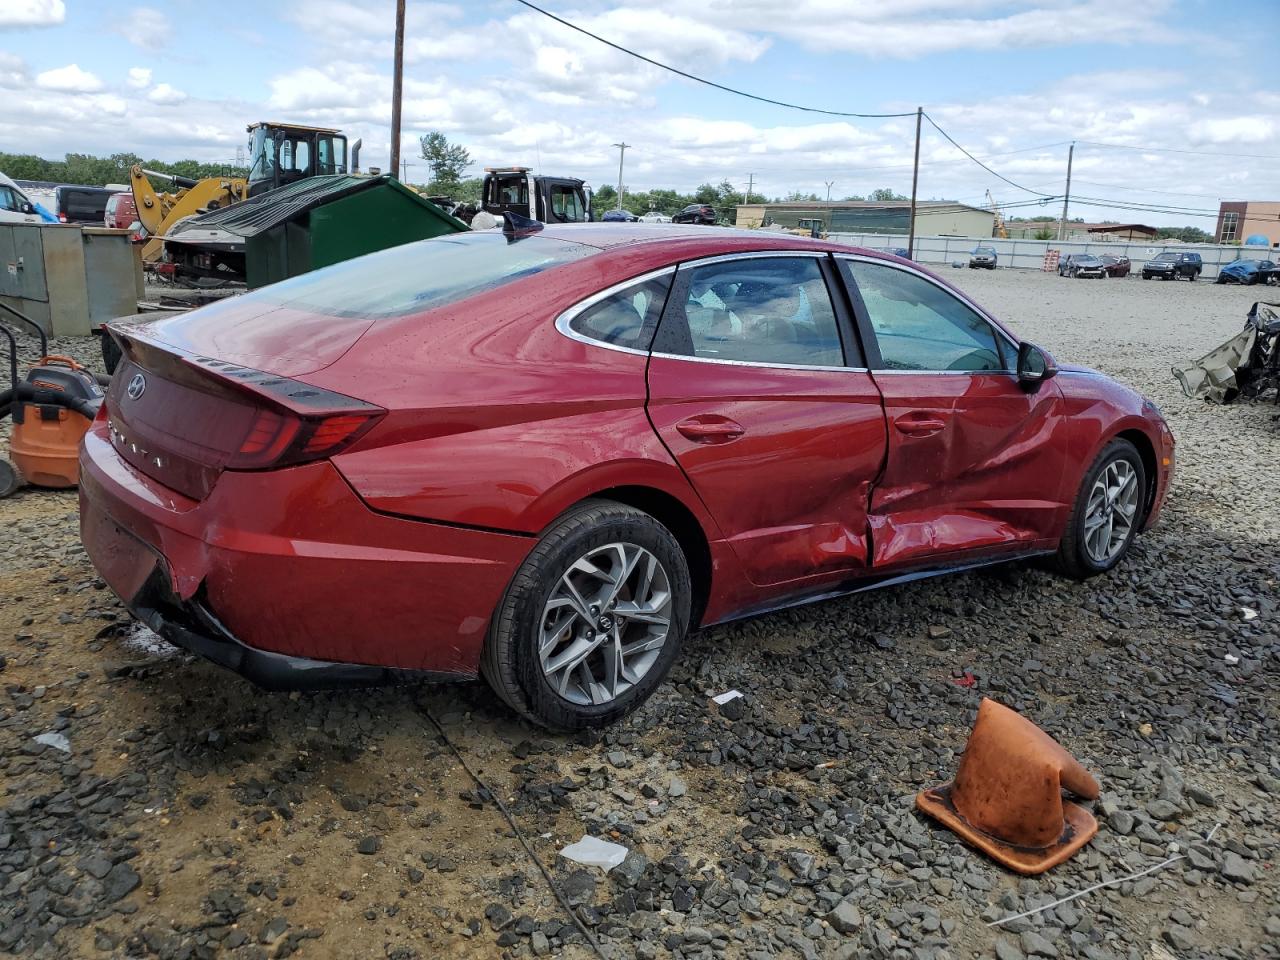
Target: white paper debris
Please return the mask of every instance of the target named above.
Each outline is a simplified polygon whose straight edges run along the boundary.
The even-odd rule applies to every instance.
[[[175,656],[180,652],[179,648],[171,644],[140,622],[133,622],[129,631],[120,638],[121,645],[137,655],[158,659],[168,659]]]
[[[1258,611],[1248,607],[1241,607],[1240,609],[1245,621],[1250,621],[1258,617]]]
[[[621,864],[627,856],[629,848],[585,834],[582,839],[562,849],[559,854],[569,860],[585,865],[600,867],[607,871]]]
[[[1239,657],[1229,653],[1224,656],[1225,662],[1229,665],[1235,665],[1239,663]]]
[[[52,747],[66,753],[71,753],[71,748],[68,739],[63,734],[50,732],[39,735],[34,738],[35,742]]]
[[[713,702],[721,706],[735,699],[742,697],[744,695],[739,691],[734,689],[712,697]]]

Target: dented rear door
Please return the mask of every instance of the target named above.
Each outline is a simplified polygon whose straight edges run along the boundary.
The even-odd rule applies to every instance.
[[[752,582],[769,585],[859,574],[868,564],[866,509],[871,486],[885,458],[885,425],[879,392],[861,360],[846,311],[829,297],[828,281],[834,279],[829,257],[774,254],[718,258],[680,267],[663,314],[648,367],[649,415],[653,426],[709,510]]]

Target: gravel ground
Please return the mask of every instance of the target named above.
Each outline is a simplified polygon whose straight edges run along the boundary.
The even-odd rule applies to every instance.
[[[602,735],[554,737],[515,720],[482,685],[271,696],[138,630],[95,576],[78,543],[74,494],[24,491],[0,507],[0,951],[44,957],[584,957],[592,955],[486,792],[476,787],[428,720],[428,713],[500,797],[608,957],[1088,957],[1280,957],[1280,759],[1276,680],[1280,665],[1280,554],[1275,505],[1280,478],[1280,425],[1271,406],[1212,407],[1180,397],[1168,368],[1217,344],[1240,327],[1255,291],[1207,284],[1066,280],[1033,272],[947,273],[1031,340],[1139,386],[1164,408],[1179,440],[1177,479],[1162,522],[1114,573],[1080,585],[1023,564],[922,582],[712,630],[691,639],[670,679],[638,714]],[[913,793],[953,774],[981,695],[1005,701],[1051,732],[1101,779],[1100,835],[1074,859],[1038,879],[1010,875],[913,810]],[[556,851],[587,832],[625,844],[633,853],[608,875],[565,862]],[[990,922],[1153,866],[1177,854],[1166,868],[995,928]],[[745,696],[717,710],[707,696],[733,688]],[[97,344],[59,344],[94,359]]]

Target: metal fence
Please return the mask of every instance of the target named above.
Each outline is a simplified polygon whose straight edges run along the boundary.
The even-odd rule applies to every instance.
[[[978,244],[996,248],[1000,267],[1041,269],[1047,250],[1058,249],[1063,259],[1071,253],[1107,254],[1130,258],[1134,273],[1140,273],[1142,263],[1165,251],[1194,252],[1201,256],[1204,266],[1201,278],[1215,280],[1221,266],[1239,259],[1269,259],[1278,255],[1267,248],[1178,243],[1164,245],[1159,241],[1047,241],[1026,239],[977,238],[928,236],[915,238],[914,260],[926,264],[948,264],[961,261],[967,266],[969,255]],[[873,249],[906,248],[906,234],[830,233],[827,238],[839,242]]]

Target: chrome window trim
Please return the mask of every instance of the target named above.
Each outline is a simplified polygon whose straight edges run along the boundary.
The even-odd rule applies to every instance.
[[[1013,354],[1017,356],[1020,344],[1007,334],[993,316],[962,292],[944,285],[936,279],[918,268],[863,255],[837,252],[832,255],[838,260],[849,260],[869,263],[912,274],[928,282],[943,292],[953,296],[971,309],[989,324],[998,336],[1011,345]],[[1016,375],[1016,370],[982,371],[940,371],[918,370],[876,370],[875,374],[888,373],[940,373],[968,375],[1011,374]]]
[[[650,356],[657,358],[702,363],[706,363],[757,368],[802,370],[809,371],[844,372],[868,372],[868,368],[864,367],[798,364],[748,361],[680,355],[654,351]]]
[[[571,326],[572,321],[588,308],[632,286],[639,285],[668,274],[674,274],[678,265],[670,265],[617,283],[594,294],[572,306],[560,314],[555,321],[555,328],[563,335],[572,340],[589,345],[619,352],[649,357],[652,352],[647,349],[641,349],[614,344],[591,337],[574,330]]]

